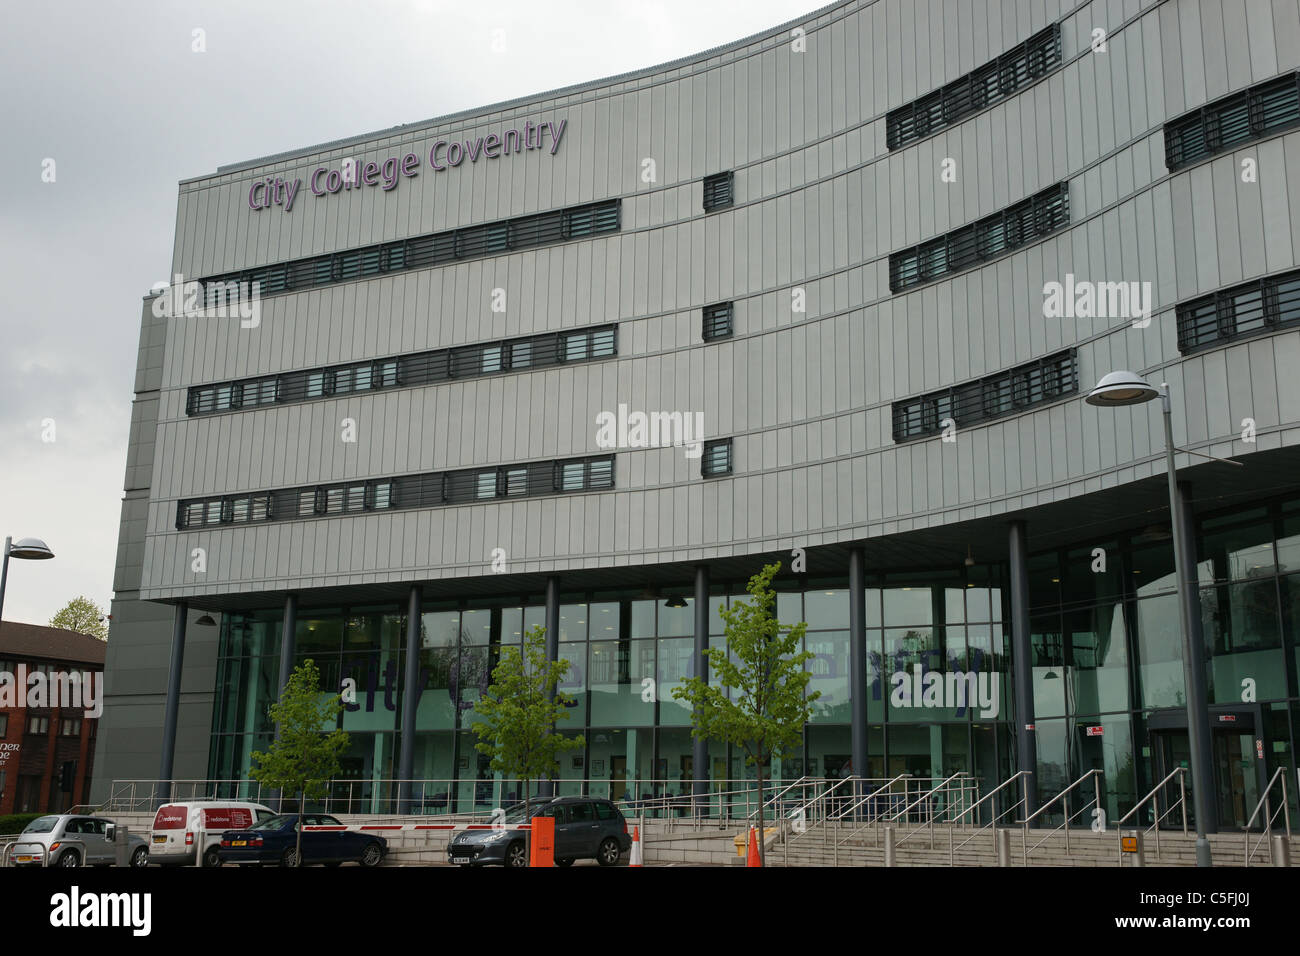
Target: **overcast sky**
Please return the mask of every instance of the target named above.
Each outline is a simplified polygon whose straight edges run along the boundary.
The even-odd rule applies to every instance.
[[[816,0],[480,0],[472,3],[437,0],[291,0],[16,2],[5,2],[0,37],[0,515],[0,537],[42,537],[57,555],[52,562],[11,561],[4,619],[44,624],[68,600],[83,593],[108,610],[112,587],[142,297],[170,268],[178,181],[230,163],[412,122],[665,62],[744,37],[802,16],[821,4]],[[205,50],[195,53],[197,29]]]

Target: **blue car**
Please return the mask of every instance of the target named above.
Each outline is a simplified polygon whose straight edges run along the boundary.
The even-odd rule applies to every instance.
[[[377,866],[385,857],[388,848],[386,839],[370,833],[347,830],[345,825],[332,816],[310,812],[302,815],[306,827],[329,827],[335,829],[321,830],[304,829],[301,835],[301,858],[298,852],[298,814],[281,814],[242,830],[230,830],[222,833],[218,854],[220,862],[244,865],[261,865],[272,863],[290,867],[317,864],[336,866],[346,862],[356,862],[369,867]]]

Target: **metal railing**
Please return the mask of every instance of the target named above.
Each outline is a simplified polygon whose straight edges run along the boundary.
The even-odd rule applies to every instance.
[[[1031,771],[1019,771],[979,799],[951,821],[949,829],[950,844],[949,851],[949,866],[955,866],[955,850],[963,847],[977,839],[986,828],[990,830],[993,839],[991,847],[996,854],[997,824],[1001,818],[1025,806],[1026,794],[1022,793],[1014,803],[1000,811],[992,809],[989,822],[975,826],[975,832],[960,843],[955,843],[955,835],[957,827],[963,817],[974,812],[986,801],[990,801],[1005,788],[1017,783],[1021,778],[1032,777]]]
[[[1291,833],[1290,827],[1288,797],[1286,783],[1287,767],[1278,767],[1274,774],[1270,779],[1247,824],[1244,832],[1245,844],[1244,866],[1249,866],[1254,852],[1258,850],[1261,841],[1267,843],[1269,852],[1269,863],[1276,864],[1271,836],[1274,822],[1279,811],[1284,815],[1286,836],[1289,843]],[[1253,849],[1251,845],[1251,830],[1262,808],[1264,812],[1263,829]],[[1281,779],[1281,801],[1277,811],[1271,808],[1271,795],[1274,785]]]
[[[1028,853],[1045,843],[1054,834],[1063,827],[1065,831],[1066,855],[1070,852],[1071,821],[1073,817],[1086,811],[1090,806],[1101,809],[1101,788],[1102,770],[1094,769],[1087,772],[1023,820],[1022,841],[1022,864],[1028,866]],[[1059,801],[1063,804],[1063,822],[1052,828],[1030,848],[1027,843],[1031,822]],[[1069,794],[1091,777],[1094,783],[1093,799],[1072,813],[1069,804]],[[1098,830],[1099,834],[1105,831]]]
[[[900,796],[895,789],[898,783],[903,783],[902,802],[906,804],[910,786],[915,779],[919,786],[922,778],[912,778],[909,774],[903,773],[881,784],[832,816],[834,830],[832,838],[832,852],[834,865],[839,866],[839,851],[841,846],[850,843],[865,829],[872,828],[884,814],[894,809],[895,800]],[[839,835],[844,819],[850,816],[859,824],[845,836]],[[878,845],[878,830],[872,829],[874,847]],[[878,781],[867,779],[862,782],[870,784]],[[865,807],[865,819],[861,818]]]
[[[693,793],[695,784],[690,778],[638,779],[563,778],[548,782],[554,796],[586,795],[609,798],[628,816],[666,821],[668,828],[718,826],[747,822],[756,815],[758,797],[756,778],[708,780],[703,792]],[[310,806],[327,813],[346,815],[398,816],[400,800],[409,791],[409,812],[400,815],[476,818],[524,801],[521,782],[497,777],[485,779],[454,778],[409,780],[389,779],[331,780],[324,797],[307,801]],[[101,812],[152,812],[167,803],[213,800],[240,800],[263,804],[275,810],[297,802],[294,795],[283,795],[252,780],[209,779],[180,779],[172,780],[114,780]],[[764,806],[773,811],[773,820],[839,780],[804,776],[795,780],[779,779],[764,783]],[[530,788],[535,799],[546,782],[532,781]]]
[[[1175,806],[1181,810],[1182,830],[1185,837],[1188,833],[1188,825],[1186,809],[1186,768],[1178,767],[1169,773],[1144,797],[1133,806],[1116,824],[1118,860],[1123,865],[1123,828],[1125,823],[1138,812],[1150,800],[1154,811],[1154,821],[1144,832],[1155,831],[1156,855],[1160,856],[1160,841],[1161,825],[1165,817],[1172,813]],[[1163,813],[1159,807],[1159,795],[1174,776],[1179,777],[1179,798],[1171,802]]]
[[[936,810],[940,823],[945,814],[950,814],[956,807],[967,808],[966,799],[975,779],[967,771],[959,771],[945,779],[890,816],[882,818],[881,823],[896,823],[907,820],[906,815],[916,810],[917,824],[894,841],[895,848],[922,830],[928,830],[930,837],[930,849],[934,849],[934,826],[936,822]],[[957,799],[952,799],[954,792]]]

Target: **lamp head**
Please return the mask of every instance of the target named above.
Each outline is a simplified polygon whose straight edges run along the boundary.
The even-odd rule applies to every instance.
[[[1085,399],[1088,404],[1104,407],[1113,407],[1140,404],[1159,397],[1160,393],[1158,389],[1133,372],[1127,371],[1115,371],[1103,376],[1096,386]]]
[[[50,559],[54,557],[52,550],[40,539],[32,538],[23,538],[11,545],[8,553],[10,557],[35,560]]]

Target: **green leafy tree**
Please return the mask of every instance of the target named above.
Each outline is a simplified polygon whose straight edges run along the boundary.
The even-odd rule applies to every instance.
[[[78,596],[70,601],[50,619],[49,626],[73,631],[92,636],[102,641],[107,641],[109,632],[106,615],[103,610],[85,596]]]
[[[568,660],[546,661],[545,628],[538,626],[524,636],[522,649],[511,646],[503,647],[486,693],[475,704],[475,714],[483,719],[473,722],[472,729],[479,739],[475,749],[491,758],[490,769],[522,781],[525,798],[525,821],[530,819],[531,781],[544,777],[558,777],[560,770],[560,756],[566,751],[582,748],[586,743],[582,736],[566,737],[554,729],[557,722],[571,718],[566,705],[572,700],[557,689],[570,666]]]
[[[299,795],[299,819],[296,849],[297,859],[301,861],[301,817],[307,798],[319,798],[325,795],[329,781],[340,773],[340,757],[349,747],[349,734],[336,727],[337,717],[344,705],[340,695],[328,696],[320,691],[320,673],[313,660],[308,659],[294,669],[278,701],[269,707],[269,716],[277,726],[277,735],[268,752],[254,751],[251,756],[258,766],[250,770],[250,776],[265,786]]]
[[[803,621],[793,626],[780,625],[773,613],[776,595],[769,585],[781,566],[777,563],[766,566],[749,580],[747,589],[752,600],[719,609],[725,622],[726,646],[708,649],[709,666],[716,679],[712,686],[697,675],[673,690],[673,696],[692,705],[694,738],[723,741],[741,749],[757,773],[760,859],[765,865],[764,832],[765,769],[773,756],[781,756],[798,748],[805,723],[811,718],[811,703],[820,697],[820,692],[805,693],[812,674],[802,666],[815,655],[800,650],[807,625]]]

